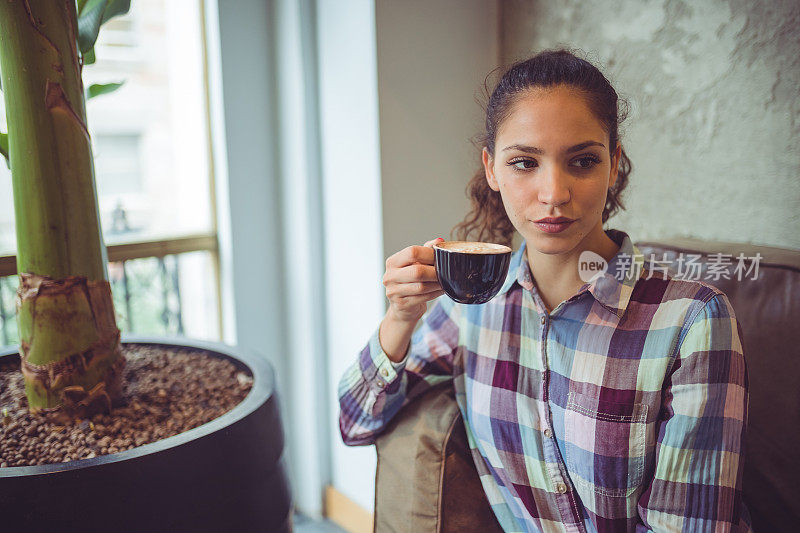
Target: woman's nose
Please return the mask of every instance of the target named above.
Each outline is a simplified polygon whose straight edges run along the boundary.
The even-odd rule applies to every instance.
[[[570,184],[570,177],[559,169],[550,167],[547,171],[540,173],[539,189],[538,196],[539,201],[546,204],[559,205],[567,203],[571,199]]]

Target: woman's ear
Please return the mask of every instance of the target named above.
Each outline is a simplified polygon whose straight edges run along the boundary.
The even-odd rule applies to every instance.
[[[485,146],[482,150],[482,161],[485,171],[485,175],[488,183],[490,187],[493,191],[498,192],[499,190],[499,186],[495,177],[493,167],[493,157],[489,153]]]
[[[611,161],[611,167],[610,178],[608,188],[612,188],[615,184],[617,180],[619,172],[619,165],[621,158],[622,148],[621,143],[617,143],[617,146]]]

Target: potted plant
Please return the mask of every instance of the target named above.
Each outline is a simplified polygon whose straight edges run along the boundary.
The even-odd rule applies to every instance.
[[[283,530],[291,528],[291,505],[283,455],[283,437],[271,367],[261,357],[221,344],[148,338],[121,338],[107,276],[107,258],[100,228],[91,142],[86,123],[85,96],[81,74],[83,66],[94,61],[94,46],[101,24],[129,10],[130,0],[1,0],[0,5],[0,69],[9,132],[0,135],[0,148],[12,172],[17,238],[17,314],[21,346],[0,352],[0,369],[13,365],[21,371],[21,379],[0,373],[0,463],[0,515],[4,527],[40,529],[54,525],[90,529],[159,530],[169,528],[200,530]],[[191,381],[194,394],[205,385],[193,379],[202,369],[216,381],[215,398],[236,387],[245,392],[235,405],[214,412],[205,399],[185,395],[184,382]],[[168,387],[164,370],[177,366],[190,369]],[[16,390],[24,383],[23,409],[15,409],[10,395]],[[147,386],[130,387],[126,380],[151,372]],[[91,87],[93,95],[114,89],[111,85]],[[65,455],[57,451],[61,446],[71,450]],[[139,428],[145,419],[154,426]]]

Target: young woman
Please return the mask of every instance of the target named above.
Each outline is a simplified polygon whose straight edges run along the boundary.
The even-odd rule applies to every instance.
[[[436,383],[452,379],[480,480],[500,525],[507,531],[749,531],[750,518],[740,496],[748,395],[740,327],[726,294],[703,282],[672,278],[645,261],[627,233],[602,226],[617,209],[632,166],[620,144],[618,96],[597,67],[565,50],[546,51],[509,67],[488,100],[481,169],[468,185],[474,209],[457,228],[463,241],[474,231],[478,239],[510,245],[515,229],[525,240],[514,253],[506,282],[496,298],[482,305],[461,305],[444,296],[435,274],[432,245],[410,246],[388,258],[383,280],[390,305],[385,317],[339,384],[341,434],[346,445],[371,444],[398,410]],[[581,277],[579,258],[590,251],[607,261],[607,269],[586,283]],[[436,300],[426,315],[426,301]]]

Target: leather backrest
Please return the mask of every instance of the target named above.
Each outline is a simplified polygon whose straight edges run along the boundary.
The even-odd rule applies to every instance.
[[[375,531],[381,533],[407,533],[480,531],[487,533],[502,531],[492,512],[475,469],[461,415],[454,397],[452,382],[435,386],[399,411],[376,440],[377,462],[375,494]]]
[[[741,326],[750,390],[749,416],[745,447],[746,458],[743,485],[744,499],[751,513],[755,531],[787,531],[796,529],[800,514],[800,460],[796,457],[800,445],[800,251],[735,243],[713,242],[685,238],[664,241],[635,243],[647,260],[652,252],[658,261],[666,260],[673,272],[677,272],[679,254],[700,254],[703,267],[699,279],[717,287],[728,295]],[[732,264],[736,264],[740,252],[746,259],[761,254],[757,274],[753,280],[754,270],[740,281],[731,269],[730,279],[708,279],[709,266],[715,259],[708,256],[715,253],[728,254]]]

